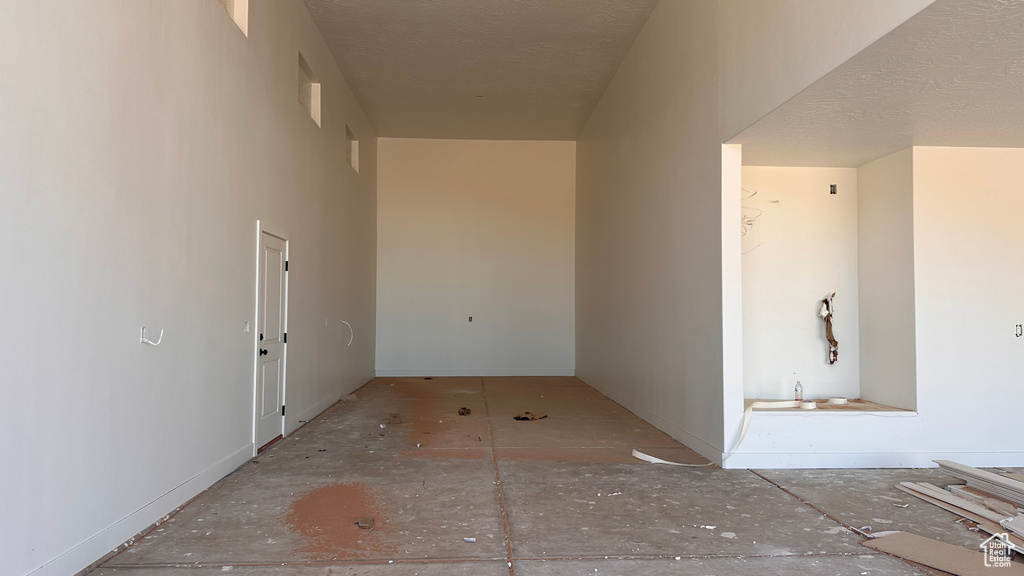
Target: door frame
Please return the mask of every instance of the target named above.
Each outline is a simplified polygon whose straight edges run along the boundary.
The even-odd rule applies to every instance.
[[[252,454],[255,458],[261,448],[258,444],[259,397],[259,375],[260,371],[259,354],[260,343],[259,338],[260,319],[261,277],[262,238],[264,233],[275,237],[283,241],[285,245],[284,256],[286,263],[289,258],[290,242],[286,235],[279,233],[277,228],[272,228],[264,225],[264,221],[256,219],[256,247],[254,319],[252,337],[252,372],[253,376],[252,403],[251,442],[253,446]],[[286,405],[287,383],[287,341],[282,346],[281,394],[282,405]],[[287,332],[289,308],[289,276],[286,269],[284,280],[283,305],[283,325],[282,332]],[[282,413],[281,420],[280,436],[284,436],[285,426],[285,417]]]

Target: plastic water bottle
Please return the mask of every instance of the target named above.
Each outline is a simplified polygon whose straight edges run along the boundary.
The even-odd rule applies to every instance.
[[[795,395],[795,400],[799,402],[803,400],[803,388],[801,382],[797,381],[794,389]]]

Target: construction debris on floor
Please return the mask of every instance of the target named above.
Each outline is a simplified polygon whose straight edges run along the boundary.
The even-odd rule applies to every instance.
[[[528,411],[521,414],[514,416],[514,419],[518,421],[527,421],[540,420],[548,417],[546,414],[536,415]]]
[[[864,546],[856,527],[871,525],[877,533],[899,529],[978,554],[979,534],[967,531],[951,513],[895,489],[899,482],[942,486],[952,480],[943,470],[723,470],[577,379],[569,377],[501,378],[377,378],[315,418],[215,485],[97,568],[91,576],[210,576],[226,572],[258,576],[406,576],[498,576],[734,574],[828,576],[837,574],[911,576],[935,574],[921,565],[889,555],[913,537],[872,540],[877,549]],[[536,419],[527,423],[512,420],[528,411]]]
[[[949,485],[944,489],[928,482],[901,482],[896,488],[959,516],[957,523],[967,525],[967,529],[984,535],[978,542],[978,549],[973,549],[948,544],[908,532],[892,531],[868,535],[874,538],[865,542],[866,546],[957,576],[971,576],[992,573],[991,568],[1000,568],[999,574],[1013,574],[1024,575],[1024,563],[1013,560],[1016,553],[1024,553],[1024,482],[1016,478],[1017,474],[1000,475],[947,460],[935,460],[941,470],[957,478],[966,481],[965,485]]]

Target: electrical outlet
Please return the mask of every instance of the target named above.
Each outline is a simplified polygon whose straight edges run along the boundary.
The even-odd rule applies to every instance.
[[[1015,328],[1016,329],[1015,336],[1019,338],[1023,336],[1024,336],[1024,324],[1017,324]]]
[[[468,317],[468,322],[473,322],[473,317],[471,316]]]
[[[250,331],[250,325],[249,321],[245,321],[244,324],[244,331],[245,333],[249,333]]]

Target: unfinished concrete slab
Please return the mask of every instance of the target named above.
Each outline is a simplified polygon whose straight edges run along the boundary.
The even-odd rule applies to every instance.
[[[820,471],[724,471],[574,378],[377,378],[197,497],[193,502],[93,573],[144,576],[224,573],[306,575],[534,575],[598,573],[653,575],[685,573],[832,574],[919,574],[911,565],[860,547],[859,538],[814,508],[816,501],[843,523],[858,524],[865,514],[880,517],[887,501],[874,498],[901,480],[937,480],[937,471],[839,471],[862,474],[848,478]],[[644,462],[631,456],[634,448],[668,461],[704,466],[676,467]],[[925,526],[929,518],[947,514],[911,503],[920,523],[901,527]],[[548,414],[544,420],[518,421],[511,417],[523,409]]]
[[[261,566],[247,564],[199,567],[166,566],[144,567],[100,567],[89,576],[180,576],[184,574],[191,576],[235,575],[246,576],[508,576],[509,571],[505,561],[486,561],[472,562],[457,562],[411,563],[402,562],[386,563],[293,565]]]
[[[603,419],[555,418],[524,422],[514,420],[510,417],[491,420],[491,431],[495,447],[505,448],[524,447],[568,448],[613,448],[630,452],[634,447],[681,447],[679,443],[666,434],[639,418],[607,418]]]
[[[558,462],[635,464],[639,461],[631,453],[620,448],[578,447],[550,448],[532,447],[519,447],[515,448],[494,448],[495,458],[500,461],[519,461],[524,460]],[[707,464],[707,460],[689,448],[663,447],[648,447],[643,449],[644,453],[672,462],[699,465]]]
[[[679,555],[784,556],[814,554],[847,554],[863,552],[857,538],[844,528],[749,472],[714,468],[681,468],[644,464],[584,464],[518,461],[499,462],[515,557],[630,555]]]
[[[513,376],[509,377],[486,377],[480,378],[483,382],[485,389],[504,388],[509,388],[519,386],[535,386],[549,389],[563,387],[570,387],[591,388],[588,385],[578,378],[571,376]]]
[[[350,459],[351,469],[307,474],[282,468],[276,471],[246,470],[233,476],[112,560],[110,564],[229,564],[237,562],[278,563],[345,560],[450,558],[501,558],[505,552],[491,459],[406,458],[395,454],[377,454]],[[358,518],[371,518],[374,523],[371,530],[360,529],[355,523]],[[472,546],[463,541],[465,537],[478,538]]]
[[[867,470],[846,469],[842,470],[758,470],[756,473],[826,513],[845,525],[856,528],[869,527],[875,532],[895,530],[910,532],[951,544],[975,548],[985,538],[958,522],[958,516],[895,488],[901,482],[927,482],[941,486],[961,483],[956,479],[937,469],[875,469]]]
[[[926,574],[897,559],[881,555],[825,555],[821,556],[787,557],[715,558],[674,558],[627,560],[608,559],[545,561],[523,561],[516,564],[516,576],[573,576],[585,574],[608,574],[638,576],[660,576],[680,574],[698,574],[702,576],[730,576],[741,574],[764,576],[788,576],[794,574],[805,576],[873,575],[880,576],[922,576]]]
[[[552,418],[636,418],[632,413],[590,387],[561,386],[548,389],[540,386],[531,385],[523,386],[503,386],[499,384],[487,386],[485,381],[485,388],[489,415],[496,418],[509,417],[529,411],[535,414],[545,414]]]

